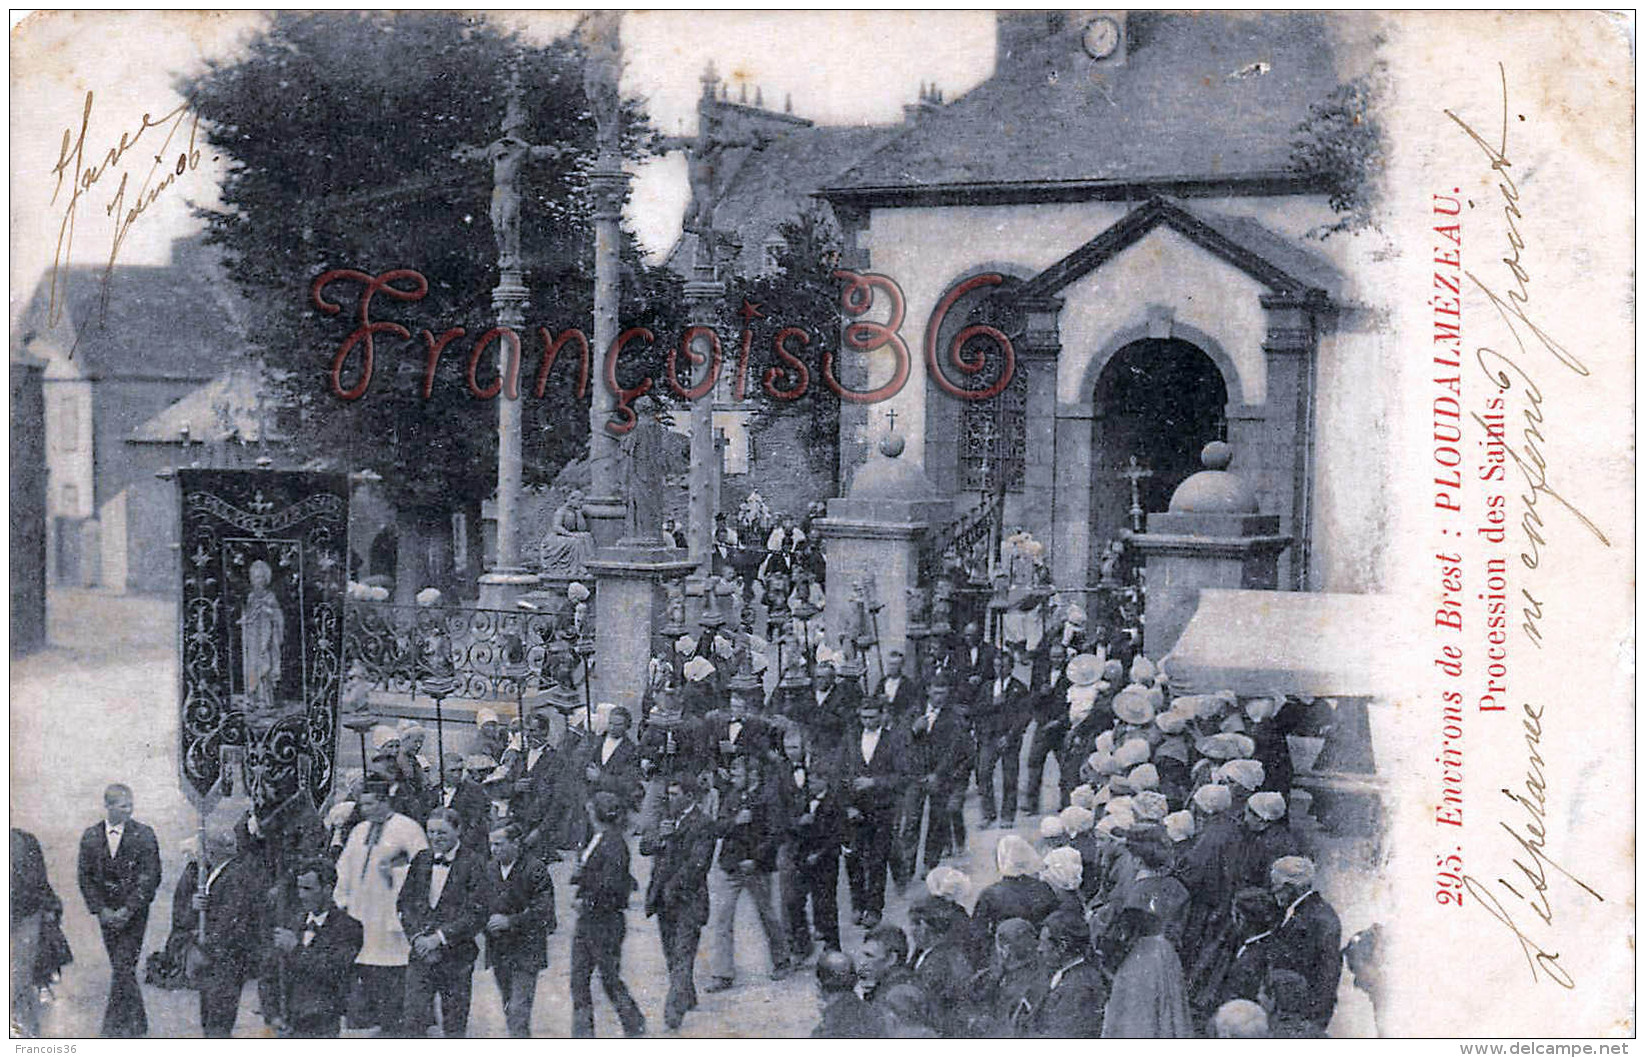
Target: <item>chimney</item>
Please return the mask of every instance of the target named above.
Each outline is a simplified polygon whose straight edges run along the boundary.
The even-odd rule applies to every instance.
[[[1006,63],[1020,59],[1025,52],[1059,32],[1065,25],[1068,13],[1061,11],[1001,11],[996,14],[996,70],[1003,68]]]

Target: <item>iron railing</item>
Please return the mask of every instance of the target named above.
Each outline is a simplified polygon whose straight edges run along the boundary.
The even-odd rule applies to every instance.
[[[551,685],[555,663],[581,664],[562,630],[569,624],[563,615],[544,612],[405,606],[350,599],[345,607],[344,636],[345,671],[354,690],[430,695],[432,686],[446,692],[441,697],[477,700],[510,700]]]

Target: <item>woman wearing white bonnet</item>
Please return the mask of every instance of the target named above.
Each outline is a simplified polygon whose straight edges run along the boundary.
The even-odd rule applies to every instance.
[[[1070,801],[1070,807],[1082,807],[1094,812],[1097,807],[1096,792],[1091,785],[1086,784],[1077,787],[1071,792]]]
[[[1042,850],[1050,850],[1066,845],[1069,835],[1059,815],[1053,814],[1041,818],[1038,828],[1039,845]]]
[[[1128,725],[1139,726],[1150,724],[1155,714],[1155,706],[1147,688],[1137,684],[1133,684],[1124,688],[1114,699],[1113,708],[1116,717]]]
[[[1197,788],[1190,799],[1192,807],[1198,814],[1202,822],[1226,812],[1232,806],[1232,793],[1228,786],[1218,783],[1208,783]]]
[[[1213,771],[1213,781],[1225,782],[1238,786],[1248,793],[1254,792],[1260,789],[1263,783],[1264,771],[1262,763],[1247,757],[1228,761]]]
[[[1196,829],[1193,813],[1187,809],[1171,813],[1164,817],[1163,822],[1167,835],[1174,844],[1179,844],[1194,836]]]
[[[1157,790],[1159,783],[1158,769],[1152,763],[1143,763],[1130,770],[1126,777],[1127,784],[1134,793]]]
[[[1164,795],[1154,790],[1144,790],[1133,795],[1132,800],[1133,813],[1138,822],[1161,822],[1169,812],[1169,803]]]
[[[1079,893],[1083,877],[1083,862],[1077,849],[1065,847],[1052,850],[1046,857],[1038,877],[1050,886],[1055,892],[1059,902],[1059,909],[1066,909],[1084,915],[1084,905]]]
[[[929,871],[925,880],[926,889],[931,896],[945,899],[957,904],[961,903],[969,894],[970,879],[963,871],[947,866],[938,866]]]
[[[1095,813],[1091,808],[1078,804],[1072,804],[1060,812],[1059,817],[1066,832],[1071,840],[1076,839],[1091,829],[1095,822]]]

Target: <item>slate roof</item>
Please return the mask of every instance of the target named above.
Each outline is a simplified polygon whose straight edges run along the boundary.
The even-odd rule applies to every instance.
[[[742,244],[740,263],[745,274],[761,271],[764,241],[784,222],[797,219],[820,187],[899,131],[900,126],[807,126],[794,128],[758,149],[743,148],[738,166],[729,179],[715,208],[715,228],[734,235]],[[681,269],[689,266],[689,258],[682,255],[690,240],[682,237],[668,256],[670,266]]]
[[[48,348],[58,355],[68,353],[85,378],[157,378],[208,381],[245,356],[246,343],[224,300],[227,282],[197,243],[183,242],[174,248],[174,262],[160,267],[117,264],[108,276],[105,301],[105,268],[99,265],[70,265],[58,275],[63,316],[54,326],[47,320],[52,288],[50,272],[41,277],[14,333],[13,351],[40,355]]]
[[[1338,83],[1327,16],[1304,12],[1133,12],[1128,21],[1129,46],[1124,63],[1101,69],[1083,52],[1078,21],[1017,55],[1001,58],[994,77],[885,145],[827,186],[824,197],[848,199],[950,187],[1101,184],[1162,185],[1181,180],[1220,181],[1287,176],[1291,141],[1311,104],[1323,101]]]
[[[255,368],[249,366],[231,369],[167,407],[131,432],[129,441],[152,443],[179,443],[185,425],[192,443],[205,441],[218,442],[237,439],[250,443],[259,441],[265,423],[269,428],[268,440],[275,441],[282,439],[273,426],[277,411],[271,400],[259,415],[259,396],[265,392]]]

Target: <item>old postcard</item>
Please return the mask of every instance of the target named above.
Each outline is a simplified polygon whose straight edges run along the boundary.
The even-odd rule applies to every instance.
[[[1636,1031],[1634,634],[1635,22],[1628,12],[1001,11],[997,12],[34,12],[11,26],[10,579],[11,1032],[14,1037],[1376,1038],[1595,1039],[1586,1054],[1621,1053]]]

